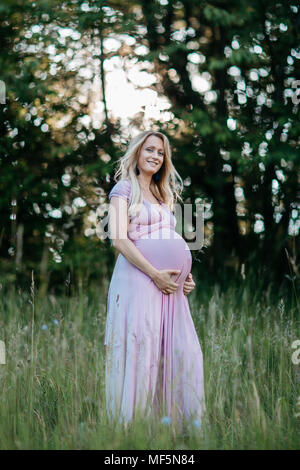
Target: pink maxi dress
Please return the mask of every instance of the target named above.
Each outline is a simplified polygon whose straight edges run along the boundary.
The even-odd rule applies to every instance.
[[[169,416],[172,421],[182,425],[183,420],[202,420],[205,409],[203,362],[202,352],[191,315],[188,300],[183,291],[183,284],[191,269],[192,257],[188,245],[180,235],[175,231],[176,219],[166,204],[159,201],[163,214],[152,204],[144,198],[140,213],[130,218],[127,235],[147,260],[158,269],[178,269],[181,273],[172,275],[172,279],[179,284],[177,291],[171,294],[162,294],[151,278],[131,263],[119,252],[108,290],[106,327],[104,344],[106,348],[105,383],[107,417],[111,420],[126,424],[133,420],[137,413],[147,417],[154,413],[156,417]],[[117,196],[130,201],[131,185],[129,179],[121,179],[114,186],[107,197]]]

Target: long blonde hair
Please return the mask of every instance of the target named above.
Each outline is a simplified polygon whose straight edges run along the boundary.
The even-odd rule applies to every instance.
[[[160,179],[156,183],[152,176],[150,184],[150,189],[155,197],[167,205],[174,212],[174,205],[178,199],[182,202],[181,194],[183,190],[183,183],[179,174],[172,163],[170,146],[168,138],[160,131],[148,131],[144,131],[132,138],[126,152],[117,162],[118,166],[114,176],[114,182],[125,179],[129,180],[131,184],[131,195],[128,209],[128,213],[132,215],[132,208],[138,206],[142,203],[143,196],[136,173],[136,167],[141,149],[143,144],[148,137],[152,135],[156,136],[162,139],[164,148],[164,158],[163,163],[160,169]]]

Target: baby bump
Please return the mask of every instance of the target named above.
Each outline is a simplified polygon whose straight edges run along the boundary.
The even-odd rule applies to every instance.
[[[166,239],[141,238],[134,241],[135,245],[146,259],[157,269],[161,270],[164,269],[173,269],[180,270],[180,274],[172,276],[173,279],[180,284],[184,282],[191,269],[192,261],[191,253],[186,242],[180,235],[176,233],[176,239],[174,236]]]

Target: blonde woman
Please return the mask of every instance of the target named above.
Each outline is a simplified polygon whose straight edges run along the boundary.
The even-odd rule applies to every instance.
[[[106,410],[110,420],[128,424],[137,416],[148,417],[152,415],[158,417],[167,416],[168,420],[181,426],[185,422],[193,422],[199,427],[205,410],[202,353],[186,296],[195,286],[191,273],[192,257],[187,244],[175,230],[176,220],[173,212],[176,198],[181,200],[182,180],[172,163],[168,138],[161,132],[145,131],[131,140],[127,152],[120,160],[115,176],[116,183],[109,194],[109,232],[112,243],[119,253],[114,269],[108,292],[105,340],[106,350]],[[178,192],[176,177],[180,188]]]

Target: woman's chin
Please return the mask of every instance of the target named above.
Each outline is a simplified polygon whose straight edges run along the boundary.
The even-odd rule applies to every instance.
[[[142,171],[144,172],[144,173],[150,176],[154,176],[156,172],[154,169],[152,170],[148,168]]]

